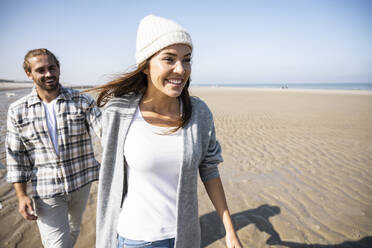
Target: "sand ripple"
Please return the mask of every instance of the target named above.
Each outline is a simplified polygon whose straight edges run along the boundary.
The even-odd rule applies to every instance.
[[[229,204],[235,216],[245,216],[246,220],[239,230],[239,234],[249,247],[332,247],[372,247],[372,116],[372,95],[327,94],[290,92],[241,91],[216,89],[207,91],[202,89],[197,91],[213,110],[218,137],[222,145],[225,161],[220,168],[229,200]],[[201,193],[202,208],[201,213],[207,216],[214,209],[208,201]],[[221,234],[218,241],[205,237],[207,247],[224,247]],[[208,226],[207,217],[203,226]]]

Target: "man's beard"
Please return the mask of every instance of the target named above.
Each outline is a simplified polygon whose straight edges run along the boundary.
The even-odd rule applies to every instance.
[[[41,80],[36,83],[41,89],[46,91],[49,92],[53,92],[59,89],[59,79],[58,79],[55,77],[50,77],[50,78],[43,80]],[[53,84],[47,83],[45,83],[49,81],[49,80],[53,80]]]

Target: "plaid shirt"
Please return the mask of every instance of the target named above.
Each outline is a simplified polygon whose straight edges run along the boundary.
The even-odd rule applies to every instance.
[[[55,106],[59,154],[56,154],[48,129],[44,107],[34,88],[30,94],[11,104],[8,111],[6,144],[7,164],[7,181],[11,183],[32,181],[33,197],[48,198],[58,195],[70,193],[93,181],[98,179],[99,164],[95,159],[89,130],[91,126],[99,138],[101,134],[101,113],[92,98],[75,90],[62,87]]]

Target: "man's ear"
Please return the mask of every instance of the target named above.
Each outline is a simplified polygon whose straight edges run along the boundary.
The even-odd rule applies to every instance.
[[[33,80],[32,75],[30,71],[25,71],[26,74],[29,79]]]

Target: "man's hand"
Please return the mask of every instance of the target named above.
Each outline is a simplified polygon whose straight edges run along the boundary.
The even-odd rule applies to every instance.
[[[19,203],[18,209],[19,213],[27,220],[36,220],[37,218],[37,216],[35,214],[34,207],[33,209],[32,203],[32,199],[26,195],[18,198],[18,205]]]
[[[34,211],[32,200],[29,196],[25,195],[18,198],[19,204],[19,212],[23,217],[24,219],[29,220],[36,220],[37,218]]]
[[[19,212],[23,217],[24,219],[29,220],[36,220],[37,218],[34,211],[32,199],[27,195],[26,188],[27,184],[25,182],[21,183],[13,183],[13,185],[15,189],[19,204]]]

